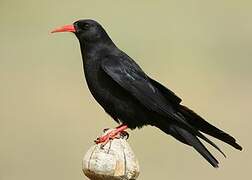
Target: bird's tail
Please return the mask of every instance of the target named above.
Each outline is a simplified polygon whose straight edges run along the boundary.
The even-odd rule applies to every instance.
[[[196,151],[200,153],[213,167],[217,168],[219,163],[216,158],[212,155],[196,136],[190,132],[174,124],[166,126],[164,125],[160,126],[159,128],[166,133],[171,135],[175,138],[181,142],[193,147]],[[217,147],[218,151],[219,149],[217,146],[205,137],[210,143],[211,145],[214,144],[214,147]],[[224,153],[223,155],[225,156]]]
[[[200,131],[216,138],[230,145],[239,150],[242,150],[242,147],[238,144],[236,142],[235,138],[231,136],[225,132],[217,128],[206,121],[194,112],[185,106],[180,105],[179,107],[179,111],[185,118],[188,123],[196,129]]]
[[[237,144],[235,139],[231,136],[219,129],[215,127],[207,122],[202,118],[191,110],[186,107],[181,105],[179,108],[178,114],[185,122],[190,128],[186,128],[177,124],[171,124],[164,120],[163,123],[157,127],[166,133],[171,135],[181,142],[191,146],[197,151],[214,167],[218,167],[218,162],[215,158],[207,149],[198,138],[198,137],[205,141],[211,145],[224,155],[226,157],[224,153],[220,150],[220,148],[205,136],[201,133],[201,132],[205,133],[225,142],[239,150],[242,150],[242,147],[238,144]]]

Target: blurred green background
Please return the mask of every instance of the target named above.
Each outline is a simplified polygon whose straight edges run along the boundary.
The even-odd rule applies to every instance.
[[[179,180],[184,178],[209,180],[216,179],[226,179],[233,180],[242,178],[251,179],[251,144],[252,59],[252,1],[216,0],[209,1],[195,0],[191,1],[185,0],[114,0],[40,1],[25,0],[21,1],[13,0],[0,0],[0,83],[0,180],[43,180],[47,179],[76,180],[86,179],[82,173],[81,166],[82,157],[92,144],[94,139],[101,133],[103,128],[117,126],[114,122],[98,105],[91,96],[84,80],[81,57],[77,39],[71,33],[59,34],[50,34],[51,30],[59,26],[71,23],[79,19],[88,18],[94,19],[100,22],[117,45],[138,62],[147,73],[173,90],[183,98],[183,103],[189,106],[211,122],[235,136],[240,144],[244,147],[244,151],[239,152],[221,142],[217,142],[227,155],[226,159],[211,148],[212,153],[221,161],[219,170],[213,168],[197,153],[193,149],[179,143],[172,138],[154,128],[146,127],[140,130],[130,131],[130,137],[129,141],[139,159],[141,168],[140,180],[166,179]]]

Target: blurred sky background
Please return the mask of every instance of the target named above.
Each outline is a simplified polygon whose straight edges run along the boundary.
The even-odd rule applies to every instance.
[[[116,126],[116,124],[93,99],[84,80],[81,57],[78,41],[72,33],[50,34],[51,30],[59,26],[71,23],[79,19],[87,18],[94,19],[100,22],[117,45],[140,64],[147,73],[167,86],[183,98],[183,103],[189,106],[212,123],[233,135],[244,148],[244,151],[240,152],[217,140],[215,141],[227,155],[226,159],[211,147],[210,151],[220,160],[220,169],[214,169],[194,150],[176,141],[171,137],[152,127],[146,127],[140,130],[129,131],[130,137],[129,142],[139,159],[141,170],[139,180],[168,179],[172,180],[191,179],[199,179],[210,180],[227,179],[231,180],[251,178],[252,143],[251,139],[252,123],[251,115],[252,83],[252,1],[246,0],[208,0],[169,0],[80,0],[72,1],[66,0],[56,1],[42,0],[0,0],[0,114],[0,180],[43,180],[47,179],[74,180],[86,179],[82,173],[81,166],[82,157],[92,144],[94,139],[101,134],[103,128]]]

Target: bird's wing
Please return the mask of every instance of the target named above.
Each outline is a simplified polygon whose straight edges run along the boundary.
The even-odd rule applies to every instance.
[[[128,92],[150,111],[155,112],[171,121],[170,123],[177,124],[197,134],[196,130],[189,124],[179,115],[175,112],[172,106],[172,101],[170,101],[162,94],[160,90],[153,85],[149,79],[149,78],[133,60],[129,57],[125,55],[120,57],[111,55],[103,59],[101,64],[101,68],[118,84],[125,90]]]
[[[180,104],[182,101],[183,100],[179,97],[173,92],[169,89],[153,79],[149,77],[150,82],[162,93],[164,97],[176,105]]]
[[[117,57],[119,56],[108,56],[102,60],[101,67],[109,76],[125,90],[127,91],[142,104],[148,109],[161,115],[169,120],[171,124],[174,124],[185,129],[194,135],[199,137],[204,140],[210,144],[218,150],[225,156],[225,154],[211,141],[193,127],[185,121],[184,117],[176,113],[172,107],[170,102],[165,98],[155,86],[153,86],[148,77],[134,61],[127,56]]]
[[[124,89],[127,91],[142,104],[147,108],[152,111],[156,112],[164,116],[172,113],[172,107],[170,106],[170,102],[166,100],[155,86],[153,86],[149,79],[137,64],[132,60],[127,57],[110,56],[102,60],[101,66],[104,71],[117,83]]]

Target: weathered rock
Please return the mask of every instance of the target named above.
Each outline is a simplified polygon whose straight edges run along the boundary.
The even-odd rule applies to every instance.
[[[122,136],[122,138],[109,141],[103,148],[101,144],[96,145],[96,144],[91,147],[88,151],[84,157],[83,162],[83,170],[84,174],[92,180],[133,180],[138,178],[139,172],[139,165],[137,160],[131,148],[125,139]]]

